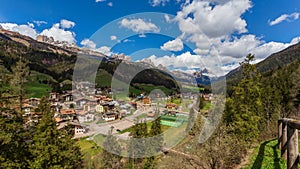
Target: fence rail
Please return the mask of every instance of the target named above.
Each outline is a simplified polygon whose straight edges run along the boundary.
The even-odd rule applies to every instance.
[[[283,118],[278,120],[278,144],[279,148],[281,151],[281,157],[286,160],[287,160],[287,169],[298,169],[299,159],[298,140],[298,130],[300,130],[300,120],[291,119],[287,118]]]

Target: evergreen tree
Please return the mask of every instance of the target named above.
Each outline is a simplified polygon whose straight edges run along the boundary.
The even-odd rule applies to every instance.
[[[50,108],[50,105],[46,99],[47,98],[42,98],[40,103],[39,108],[43,114],[41,119],[38,124],[36,128],[36,132],[33,137],[33,143],[30,148],[33,158],[33,159],[30,163],[30,168],[81,168],[81,156],[80,149],[76,146],[75,141],[70,138],[73,137],[69,134],[67,130],[58,130],[53,115],[54,115]]]
[[[16,98],[14,95],[14,90],[9,83],[9,78],[6,73],[1,73],[0,86],[0,168],[27,168],[28,166],[27,160],[28,162],[29,153],[27,145],[28,140],[25,136],[24,122],[22,118],[21,114],[14,109],[14,104],[11,102]]]
[[[17,62],[15,67],[12,68],[13,77],[11,81],[11,84],[14,88],[14,94],[18,97],[17,102],[20,114],[22,111],[22,107],[23,101],[25,97],[25,89],[24,84],[26,80],[26,78],[29,74],[30,71],[28,66],[27,65],[27,64],[21,57],[18,62]]]
[[[122,167],[121,158],[122,160],[121,153],[121,148],[115,137],[115,136],[112,135],[112,129],[111,129],[108,134],[106,138],[103,143],[103,149],[101,157],[102,165],[102,167],[100,168],[106,169],[110,169],[112,168],[117,169],[121,169]]]
[[[231,99],[227,100],[225,120],[227,120],[226,122],[232,126],[233,126],[233,132],[235,133],[243,139],[250,142],[251,141],[258,136],[260,131],[264,128],[263,115],[262,95],[261,77],[260,73],[257,71],[256,66],[249,63],[254,60],[254,55],[248,54],[246,58],[241,64],[243,75],[242,79],[238,85],[234,88],[234,92]]]

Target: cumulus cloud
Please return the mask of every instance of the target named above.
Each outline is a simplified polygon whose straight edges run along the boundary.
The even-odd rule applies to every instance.
[[[153,55],[140,61],[149,61],[150,60],[155,66],[162,65],[165,67],[171,67],[174,69],[183,69],[190,70],[202,68],[209,68],[212,74],[217,75],[222,75],[224,74],[222,69],[220,68],[218,64],[215,64],[218,62],[217,57],[215,57],[212,53],[212,57],[208,57],[199,55],[194,55],[189,52],[185,52],[180,55],[176,56],[175,55],[159,57]]]
[[[65,30],[62,28],[67,25],[62,26],[58,23],[55,23],[50,29],[46,29],[41,32],[41,35],[46,35],[44,36],[52,37],[57,41],[65,41],[69,43],[74,43],[76,42],[75,38],[76,34],[74,32]]]
[[[70,21],[65,19],[62,19],[60,22],[60,24],[61,28],[66,29],[67,29],[71,28],[75,26],[75,22]]]
[[[244,35],[239,38],[236,38],[235,36],[234,40],[230,41],[225,41],[218,46],[220,56],[221,55],[226,56],[230,56],[238,58],[244,57],[245,55],[258,46],[262,43],[255,35]]]
[[[97,0],[94,2],[103,2],[107,0],[105,0]]]
[[[162,5],[163,6],[168,2],[171,0],[151,0],[150,2],[151,6],[155,7],[156,6]]]
[[[181,39],[177,38],[177,39],[169,41],[163,44],[164,45],[160,47],[161,49],[169,51],[181,51],[184,47],[183,43]]]
[[[83,40],[79,43],[85,47],[92,49],[95,49],[96,48],[96,44],[92,41],[88,39],[85,39]]]
[[[140,19],[129,19],[125,18],[121,20],[120,25],[120,26],[131,30],[137,33],[141,33],[142,34],[146,32],[153,32],[158,33],[160,30],[154,23],[145,21],[145,20],[138,18]]]
[[[189,39],[193,42],[197,43],[199,38],[198,37],[202,35],[206,36],[209,39],[217,38],[221,39],[229,36],[233,33],[246,33],[247,31],[246,27],[248,23],[240,16],[244,13],[252,6],[249,0],[230,1],[218,2],[214,1],[216,5],[212,6],[212,1],[206,0],[208,1],[194,1],[183,6],[182,10],[178,12],[174,20],[178,22],[179,29],[181,30],[185,37]],[[223,15],[226,14],[226,17]]]
[[[85,47],[91,50],[99,52],[107,56],[111,56],[112,52],[110,51],[111,49],[110,47],[104,46],[103,46],[99,48],[97,48],[95,43],[91,40],[89,39],[85,39],[81,41],[80,44],[84,46],[82,47]]]
[[[295,12],[291,14],[284,14],[280,16],[274,20],[273,21],[269,21],[269,25],[272,26],[280,23],[284,21],[293,21],[299,19],[299,17],[300,13],[296,12]]]
[[[104,54],[104,55],[111,56],[112,54],[111,50],[110,52],[111,48],[107,46],[103,46],[99,48],[94,49],[97,51]]]
[[[34,29],[34,25],[32,23],[28,23],[27,25],[24,24],[20,25],[13,23],[0,23],[0,24],[2,27],[3,28],[10,31],[17,32],[23,35],[28,36],[34,39],[35,39],[38,34],[36,30]]]

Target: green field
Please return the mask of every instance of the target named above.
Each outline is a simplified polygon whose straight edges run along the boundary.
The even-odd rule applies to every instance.
[[[281,158],[280,157],[280,150],[276,147],[278,147],[277,142],[278,144],[277,140],[270,140],[262,143],[254,149],[254,151],[250,157],[250,164],[243,168],[246,169],[279,169],[286,168],[286,161],[285,161]]]
[[[42,98],[40,97],[46,96],[44,97],[49,97],[49,93],[50,93],[52,89],[48,85],[39,83],[37,82],[30,82],[32,83],[27,83],[25,84],[26,92],[27,93],[28,93],[27,97]]]
[[[166,126],[175,127],[180,127],[182,124],[182,122],[178,122],[172,121],[161,120],[161,124]]]

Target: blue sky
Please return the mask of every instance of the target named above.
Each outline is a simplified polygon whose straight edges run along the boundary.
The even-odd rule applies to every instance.
[[[205,67],[215,74],[224,74],[236,67],[247,53],[254,53],[259,62],[271,54],[299,42],[300,30],[300,21],[299,17],[300,9],[300,1],[296,0],[255,0],[251,1],[247,0],[196,0],[192,1],[186,0],[80,0],[76,1],[66,0],[61,1],[57,0],[47,1],[28,0],[24,1],[18,0],[2,0],[0,7],[0,24],[3,28],[18,32],[35,38],[38,34],[53,36],[55,40],[74,42],[80,47],[85,47],[108,54],[123,53],[131,57],[133,61],[139,60],[150,61],[156,65],[161,64],[166,67],[188,71]],[[218,67],[224,72],[216,71]]]

